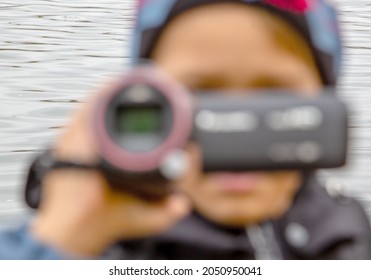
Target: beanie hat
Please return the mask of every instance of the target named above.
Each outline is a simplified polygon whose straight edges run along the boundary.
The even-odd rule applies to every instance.
[[[138,0],[138,9],[134,31],[132,55],[134,65],[139,63],[141,59],[149,59],[161,33],[172,19],[186,10],[203,5],[223,2],[238,3],[257,6],[267,10],[281,17],[294,27],[304,38],[311,50],[324,85],[329,86],[335,85],[340,68],[341,54],[341,41],[336,12],[333,6],[329,4],[326,0]]]

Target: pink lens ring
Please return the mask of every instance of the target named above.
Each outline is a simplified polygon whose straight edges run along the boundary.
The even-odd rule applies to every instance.
[[[92,117],[93,122],[92,126],[96,141],[96,147],[100,156],[111,165],[118,169],[129,172],[146,172],[158,169],[165,158],[171,151],[178,150],[184,147],[190,136],[192,128],[193,110],[193,102],[192,95],[182,86],[154,66],[141,66],[131,70],[126,74],[122,78],[115,87],[98,101]],[[164,96],[172,108],[172,113],[173,117],[172,126],[167,136],[161,144],[152,150],[144,152],[132,152],[119,145],[113,140],[108,131],[106,125],[106,117],[109,106],[114,98],[125,88],[139,83],[147,85],[155,89]]]

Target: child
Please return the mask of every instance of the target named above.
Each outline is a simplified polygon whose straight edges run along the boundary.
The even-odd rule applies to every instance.
[[[148,202],[128,194],[113,192],[99,172],[90,170],[54,170],[43,179],[43,196],[39,212],[34,221],[21,232],[33,240],[12,258],[25,258],[24,250],[46,253],[26,255],[30,258],[41,258],[53,248],[55,258],[87,258],[101,256],[109,246],[121,239],[122,258],[143,259],[368,259],[371,255],[371,234],[367,216],[356,201],[339,197],[332,197],[318,183],[314,172],[304,174],[296,170],[228,173],[224,172],[206,173],[202,171],[199,148],[195,142],[186,147],[191,163],[185,175],[177,181],[177,186],[189,199],[193,211],[188,215],[189,203],[179,192],[160,202]],[[140,3],[134,39],[134,65],[143,59],[151,60],[170,76],[194,92],[201,90],[216,91],[243,90],[249,95],[249,90],[288,89],[305,96],[316,96],[325,87],[335,87],[340,59],[340,42],[333,9],[322,0],[311,1],[197,0],[147,0]],[[76,115],[54,146],[53,154],[56,159],[93,163],[98,160],[88,129],[88,117],[94,104],[94,99]]]

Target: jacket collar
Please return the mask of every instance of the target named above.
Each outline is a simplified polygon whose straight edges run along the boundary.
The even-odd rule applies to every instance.
[[[363,219],[362,210],[358,204],[354,200],[340,196],[331,196],[325,187],[321,186],[315,176],[310,175],[305,177],[304,183],[301,189],[297,195],[292,206],[288,212],[278,221],[278,233],[286,246],[293,252],[305,258],[314,258],[324,253],[332,247],[342,242],[353,241],[358,236],[364,234],[365,226],[368,222]]]

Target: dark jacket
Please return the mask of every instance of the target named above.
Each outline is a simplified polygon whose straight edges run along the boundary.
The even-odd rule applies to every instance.
[[[131,259],[308,259],[312,260],[319,259],[371,259],[371,234],[369,221],[362,207],[354,200],[341,195],[332,193],[320,185],[314,176],[308,176],[303,186],[297,195],[291,208],[282,218],[272,221],[267,221],[261,224],[244,228],[226,228],[212,223],[196,213],[193,213],[164,235],[148,239],[125,242],[121,244],[125,254],[122,258]]]

